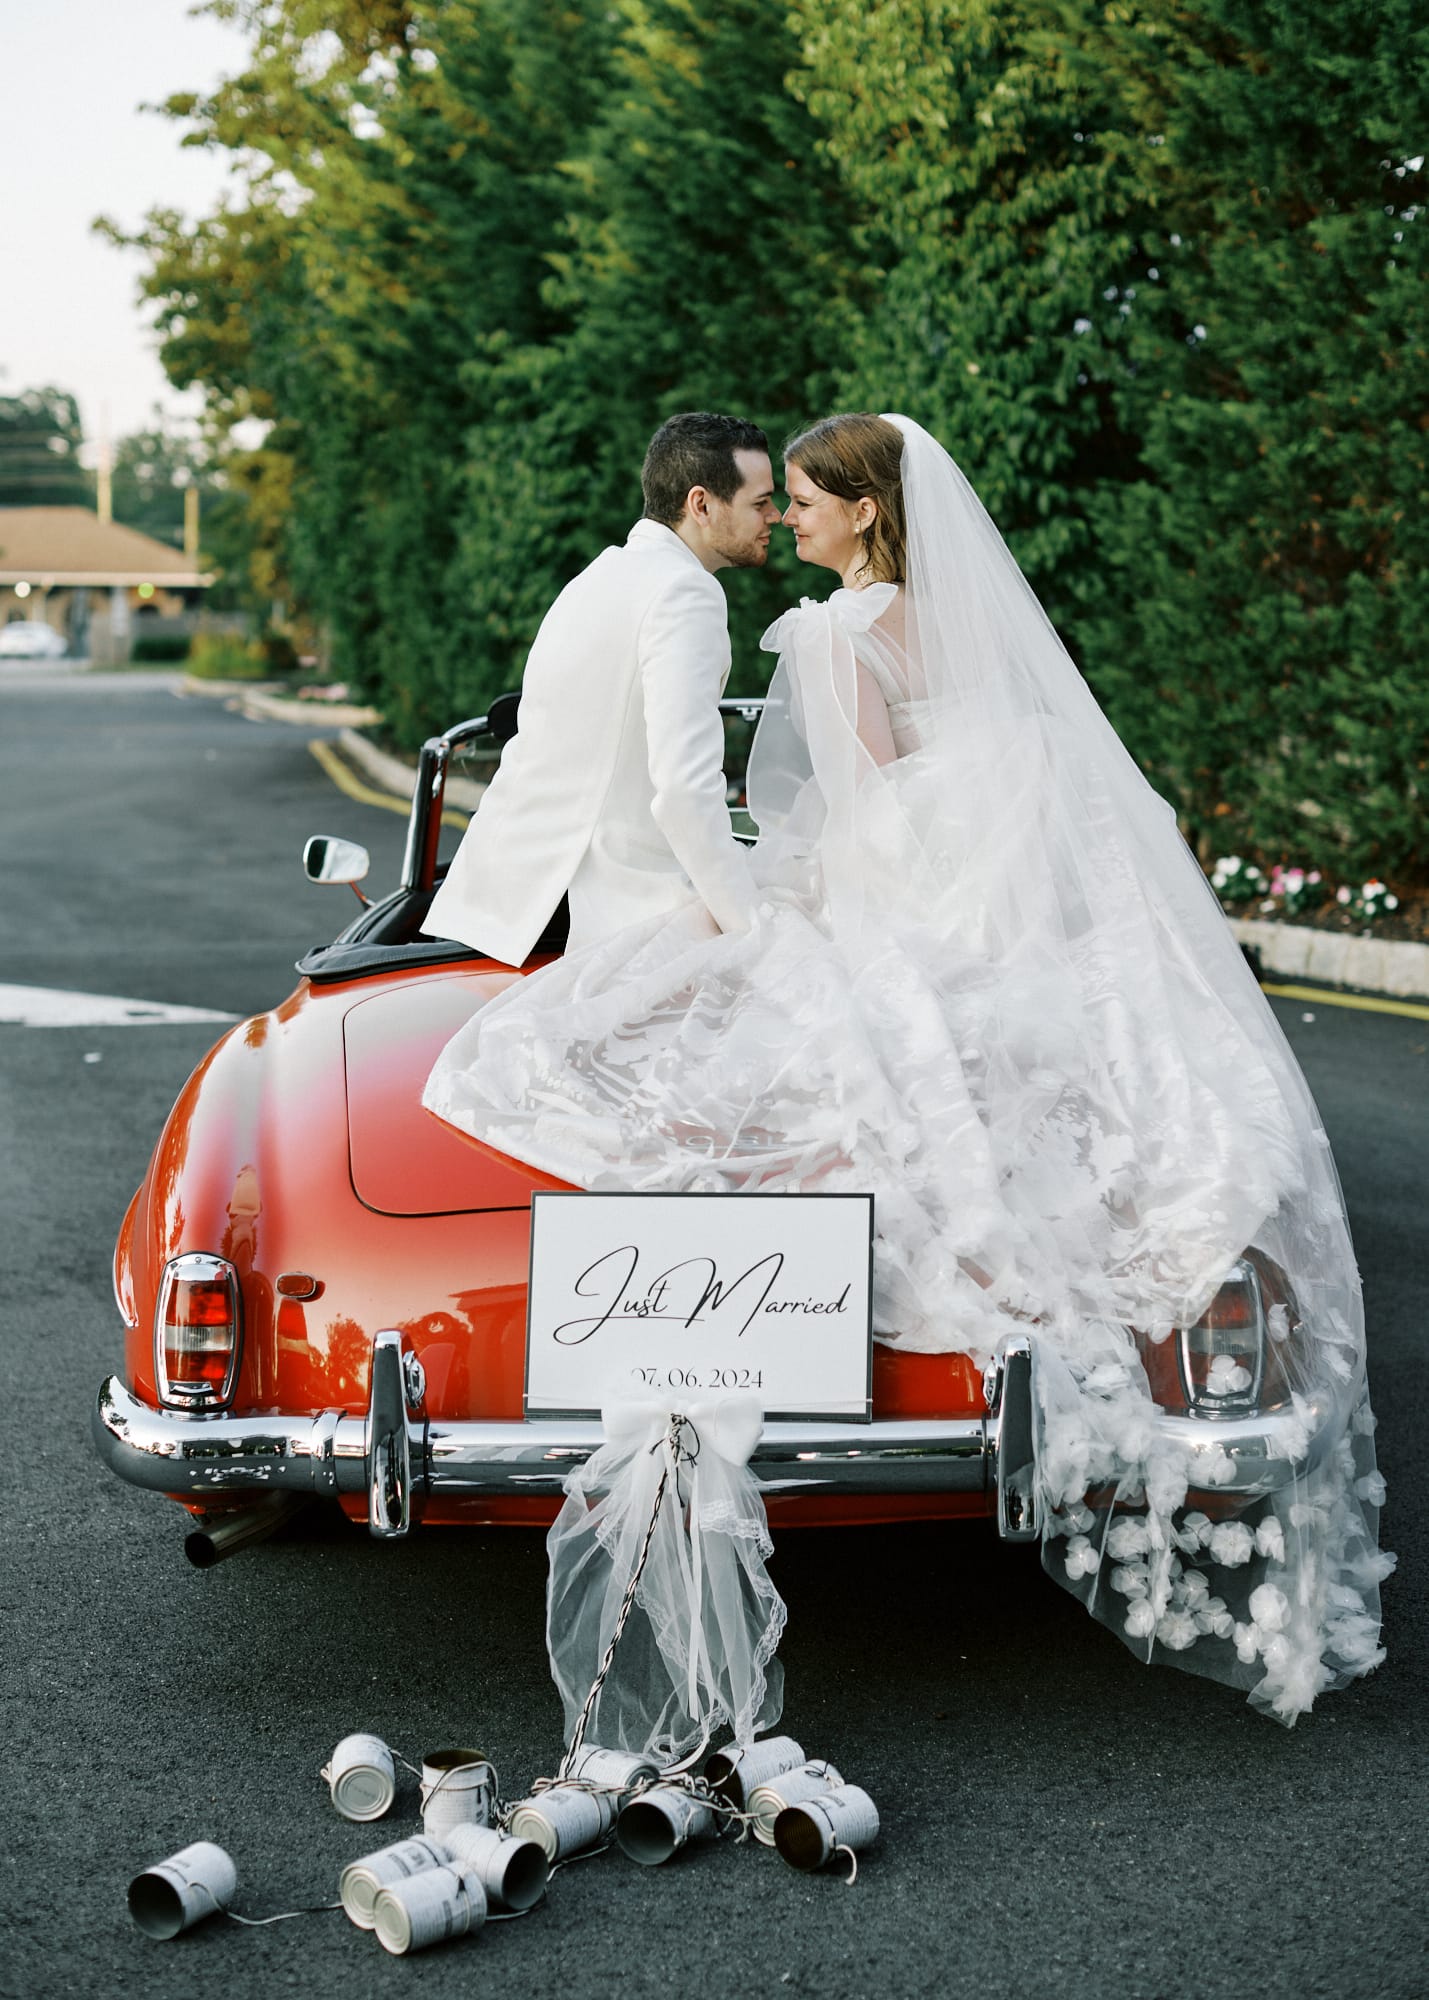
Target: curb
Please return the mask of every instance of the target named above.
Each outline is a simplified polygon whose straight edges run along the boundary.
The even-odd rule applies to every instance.
[[[1266,971],[1408,999],[1429,998],[1429,944],[1358,937],[1303,926],[1257,919],[1229,918],[1230,927],[1238,942],[1256,950]]]
[[[290,722],[304,726],[340,725],[357,726],[376,724],[382,720],[380,710],[355,704],[302,701],[282,693],[283,683],[233,680],[209,680],[185,674],[180,685],[182,693],[231,698],[246,716],[256,719]]]
[[[416,777],[415,767],[373,745],[355,726],[342,729],[337,739],[339,750],[375,783],[408,803],[412,799]],[[444,804],[474,813],[486,791],[485,782],[448,775],[444,793]]]

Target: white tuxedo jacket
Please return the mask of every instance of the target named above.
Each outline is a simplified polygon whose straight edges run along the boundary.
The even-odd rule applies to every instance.
[[[571,910],[570,950],[599,940],[630,923],[668,911],[697,895],[723,931],[748,927],[755,899],[747,858],[732,834],[722,769],[724,735],[717,707],[731,664],[723,588],[671,528],[642,519],[622,547],[607,548],[559,594],[542,623],[527,661],[521,690],[520,725],[430,907],[425,932],[454,939],[512,966],[523,963],[567,891]]]

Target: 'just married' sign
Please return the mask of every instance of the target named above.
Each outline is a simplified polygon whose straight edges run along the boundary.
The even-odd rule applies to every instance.
[[[534,1194],[525,1405],[529,1414],[595,1414],[612,1397],[695,1401],[742,1389],[758,1396],[768,1416],[868,1417],[871,1398],[871,1270],[873,1197],[866,1194]]]

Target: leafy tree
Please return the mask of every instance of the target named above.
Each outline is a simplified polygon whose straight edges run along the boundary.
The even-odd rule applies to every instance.
[[[782,437],[828,405],[847,319],[849,213],[833,172],[818,154],[813,124],[783,84],[798,51],[781,9],[763,0],[733,0],[702,10],[683,0],[616,0],[612,79],[582,148],[561,164],[569,203],[541,297],[564,327],[539,345],[494,347],[466,371],[491,416],[473,431],[464,558],[493,652],[512,682],[542,611],[562,584],[607,542],[622,538],[640,511],[639,468],[650,434],[664,417],[684,409],[715,408],[749,415],[770,432],[776,456]],[[769,575],[732,579],[730,597],[736,664],[731,687],[762,687],[770,663],[757,652],[758,634],[791,593],[796,563],[778,537]]]
[[[1099,561],[1074,580],[1089,668],[1115,720],[1176,804],[1204,853],[1241,844],[1338,870],[1420,871],[1429,860],[1429,696],[1419,659],[1429,595],[1429,522],[1424,505],[1429,456],[1429,298],[1422,148],[1429,123],[1429,23],[1404,0],[1322,0],[1311,14],[1289,0],[1197,0],[1194,9],[1163,0],[1107,11],[1080,3],[1068,9],[1082,61],[1113,86],[1153,160],[1161,284],[1099,308],[1091,342],[1124,341],[1128,365],[1117,405],[1140,444],[1141,476],[1098,494],[1093,510]]]
[[[918,0],[908,6],[871,8],[856,0],[799,0],[802,59],[790,82],[810,109],[859,217],[859,241],[877,274],[869,306],[852,322],[837,393],[844,406],[902,409],[935,433],[964,467],[1057,621],[1067,628],[1076,609],[1065,584],[1091,547],[1088,499],[1103,483],[1126,479],[1136,466],[1137,440],[1124,426],[1114,398],[1122,363],[1114,324],[1093,350],[1085,339],[1094,302],[1144,273],[1148,203],[1135,136],[1118,128],[1108,88],[1053,31],[1046,0]]]
[[[0,506],[92,504],[92,482],[80,462],[83,433],[75,396],[54,386],[28,390],[14,397],[0,397]]]

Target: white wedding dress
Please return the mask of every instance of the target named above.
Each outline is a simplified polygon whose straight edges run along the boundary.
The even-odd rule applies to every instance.
[[[803,601],[764,636],[779,659],[749,765],[760,910],[751,930],[721,935],[699,904],[628,930],[523,979],[491,981],[489,1001],[442,1052],[423,1097],[430,1110],[494,1147],[590,1189],[872,1191],[875,1195],[875,1330],[881,1341],[985,1359],[1011,1329],[1035,1339],[1038,1485],[1047,1568],[1139,1652],[1243,1685],[1254,1702],[1284,1722],[1379,1660],[1377,1501],[1358,1278],[1329,1147],[1300,1072],[1169,812],[1110,730],[967,482],[931,438],[902,418],[909,580]],[[1281,1288],[1270,1313],[1275,1392],[1295,1434],[1288,1480],[1272,1497],[1195,1503],[1234,1469],[1158,1426],[1142,1355],[1198,1319],[1247,1248]]]

